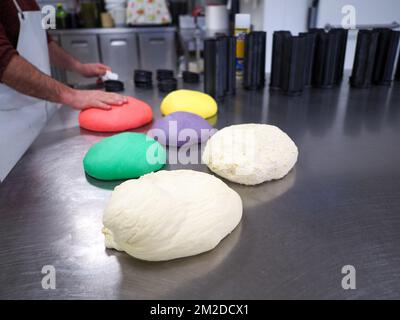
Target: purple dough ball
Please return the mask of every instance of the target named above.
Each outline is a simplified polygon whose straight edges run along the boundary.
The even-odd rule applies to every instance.
[[[216,130],[203,118],[193,113],[178,111],[179,112],[174,112],[162,118],[155,121],[151,129],[147,134],[159,142],[165,145],[181,147],[184,144],[188,145],[206,142]]]

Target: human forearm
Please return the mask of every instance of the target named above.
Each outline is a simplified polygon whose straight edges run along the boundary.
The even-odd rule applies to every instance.
[[[76,59],[62,48],[56,43],[53,41],[49,43],[49,52],[50,60],[51,64],[59,68],[75,72],[85,77],[99,77],[104,75],[107,70],[111,70],[109,67],[100,63],[82,63]]]
[[[56,42],[53,41],[49,43],[49,55],[51,64],[56,67],[67,70],[72,71],[78,72],[80,62],[73,57],[73,56],[69,54],[56,43]]]
[[[8,64],[2,76],[1,81],[18,92],[41,99],[53,102],[60,103],[70,106],[76,109],[83,109],[91,107],[106,109],[111,109],[110,105],[120,105],[126,102],[126,98],[120,95],[97,90],[75,90],[50,77],[43,73],[19,55],[15,55]]]
[[[50,77],[43,73],[19,55],[15,55],[8,64],[4,72],[1,81],[18,92],[41,99],[58,103],[67,103],[66,97],[73,95],[73,89]]]

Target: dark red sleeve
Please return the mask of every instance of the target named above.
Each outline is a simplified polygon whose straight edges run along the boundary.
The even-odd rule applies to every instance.
[[[32,0],[34,1],[30,1],[30,8],[28,9],[33,10],[40,10],[40,9],[39,5],[38,5],[36,0]]]
[[[47,37],[47,42],[49,43],[53,41],[53,39],[49,33],[47,32],[46,31]]]
[[[9,63],[11,59],[13,56],[18,54],[18,53],[12,45],[7,36],[5,32],[5,30],[2,24],[0,22],[0,83],[3,76],[4,71]]]

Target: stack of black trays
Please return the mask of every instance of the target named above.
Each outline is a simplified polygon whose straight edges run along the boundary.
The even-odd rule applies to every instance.
[[[141,88],[148,89],[152,88],[152,71],[142,70],[135,70],[134,73],[134,82],[136,87]]]
[[[343,77],[343,73],[347,40],[347,30],[343,29],[333,29],[326,33],[323,29],[312,29],[306,33],[301,33],[297,36],[292,36],[289,31],[278,31],[274,33],[273,41],[270,90],[279,90],[288,95],[300,95],[303,91],[304,87],[314,86],[324,88],[329,88],[340,83]]]
[[[169,92],[173,91],[177,89],[177,83],[178,83],[176,78],[174,78],[174,72],[173,70],[163,69],[158,69],[156,72],[157,76],[158,86],[159,91],[164,92]]]
[[[283,55],[285,40],[291,37],[291,33],[288,31],[276,31],[273,35],[272,59],[271,65],[270,84],[270,90],[281,90],[282,67],[284,62],[283,59]]]
[[[306,56],[306,37],[302,36],[292,36],[286,39],[283,51],[283,60],[281,80],[281,88],[285,94],[292,95],[298,95],[302,93],[304,86],[304,81],[305,77],[304,75]]]
[[[299,36],[301,36],[305,38],[305,48],[306,54],[304,62],[304,87],[310,87],[312,84],[313,69],[314,65],[314,60],[316,44],[316,34],[312,33],[300,33]]]
[[[358,34],[356,47],[355,56],[350,82],[351,86],[358,88],[366,88],[372,85],[373,72],[377,49],[378,39],[379,33],[371,30],[360,30]]]
[[[265,69],[266,47],[266,32],[260,31],[251,32],[245,36],[245,54],[244,59],[243,82],[243,88],[250,90],[255,90],[262,89],[265,84]]]
[[[233,36],[219,36],[216,38],[212,38],[204,40],[204,59],[205,63],[204,68],[204,91],[219,100],[228,95],[235,94],[236,79],[235,68],[236,38]]]
[[[373,76],[373,83],[377,85],[390,85],[393,80],[394,70],[398,46],[399,42],[399,38],[400,32],[389,29],[375,29],[375,32],[379,33],[378,41],[378,45],[377,49],[375,62]]]
[[[316,87],[325,88],[330,88],[340,83],[343,77],[343,73],[346,50],[348,33],[348,30],[344,29],[331,29],[328,33],[323,29],[311,29],[309,33],[314,33],[316,37],[314,62],[312,80],[312,85]]]
[[[298,36],[292,36],[290,32],[286,31],[279,31],[274,33],[273,40],[273,50],[271,70],[270,88],[273,90],[279,90],[288,95],[297,95],[301,94],[306,82],[310,81],[312,68],[312,59],[308,59],[308,50],[313,50],[314,44],[310,42],[314,37],[302,34]]]
[[[182,74],[183,81],[186,83],[199,83],[200,81],[200,75],[198,73],[187,71],[183,71]]]
[[[398,49],[400,32],[389,29],[378,28],[371,30],[360,30],[358,34],[356,49],[352,73],[350,80],[351,86],[358,88],[366,88],[372,85],[390,85],[393,80],[395,68],[396,56]]]

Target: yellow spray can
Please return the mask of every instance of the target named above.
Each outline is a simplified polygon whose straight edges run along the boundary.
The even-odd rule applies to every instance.
[[[244,45],[245,47],[245,35],[250,32],[251,24],[251,18],[250,14],[235,14],[235,25],[234,34],[236,38],[236,72],[238,76],[241,76],[243,71],[243,66],[245,50]]]

